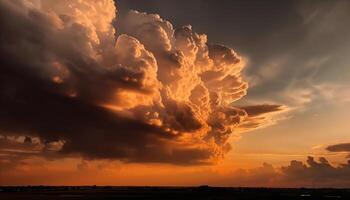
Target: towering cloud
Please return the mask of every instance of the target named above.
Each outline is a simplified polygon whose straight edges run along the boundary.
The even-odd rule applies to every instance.
[[[127,162],[164,162],[176,164],[199,164],[212,163],[223,157],[230,147],[227,141],[230,135],[238,130],[241,125],[251,128],[259,127],[265,120],[264,114],[283,110],[280,105],[259,105],[244,107],[236,107],[232,104],[247,93],[248,85],[240,76],[245,62],[233,50],[225,46],[208,44],[206,35],[195,33],[190,25],[174,29],[171,23],[154,14],[149,14],[132,11],[126,16],[116,20],[116,10],[113,0],[61,0],[18,0],[0,2],[0,70],[0,133],[5,136],[15,136],[26,135],[24,142],[28,146],[34,138],[39,138],[42,153],[49,150],[53,145],[60,155],[81,155],[87,158],[100,158],[117,159]],[[245,126],[252,122],[254,126]]]

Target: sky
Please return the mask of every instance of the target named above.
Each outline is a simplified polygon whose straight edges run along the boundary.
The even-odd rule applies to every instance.
[[[2,72],[0,76],[0,185],[159,185],[184,186],[195,185],[289,187],[350,187],[350,138],[348,120],[350,116],[350,57],[350,3],[344,0],[311,2],[301,1],[190,0],[185,2],[170,0],[87,0],[83,1],[73,0],[17,0],[13,1],[0,1],[0,60]]]

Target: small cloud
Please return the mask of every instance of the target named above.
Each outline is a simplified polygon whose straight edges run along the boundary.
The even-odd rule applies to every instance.
[[[341,144],[336,144],[327,146],[326,150],[333,152],[349,152],[350,154],[350,143],[339,143]]]

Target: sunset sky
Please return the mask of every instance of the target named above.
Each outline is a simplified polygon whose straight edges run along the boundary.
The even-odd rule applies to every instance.
[[[0,185],[136,185],[187,186],[192,185],[294,187],[350,187],[350,63],[350,2],[345,0],[325,1],[196,0],[179,1],[166,0],[0,0],[0,122]]]

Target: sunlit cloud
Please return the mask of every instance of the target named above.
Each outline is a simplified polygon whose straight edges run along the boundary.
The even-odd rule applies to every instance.
[[[243,126],[246,131],[264,126],[272,123],[268,115],[286,109],[281,105],[250,105],[242,107],[234,106],[235,102],[246,95],[249,86],[242,76],[242,71],[245,66],[245,60],[229,47],[209,43],[206,35],[194,32],[190,25],[176,28],[168,21],[155,14],[149,14],[131,10],[126,16],[116,19],[116,10],[114,0],[91,1],[59,1],[49,0],[41,1],[23,0],[0,2],[1,19],[5,22],[1,24],[1,43],[4,48],[0,49],[2,65],[0,103],[2,110],[0,114],[0,127],[6,136],[28,136],[23,144],[28,145],[33,137],[38,138],[42,151],[54,150],[57,154],[69,156],[80,155],[88,159],[116,159],[125,162],[161,162],[181,165],[198,164],[211,164],[221,160],[231,148],[228,139],[235,133],[241,132]]]

